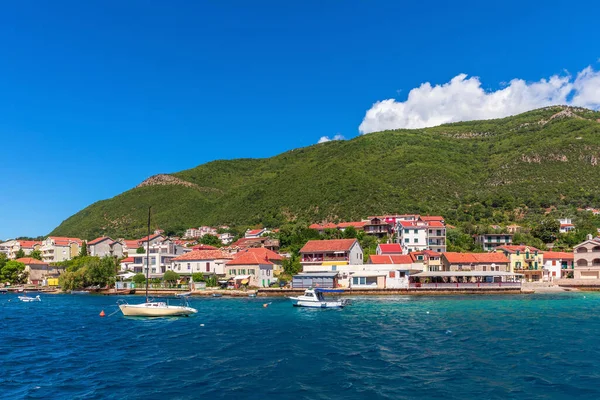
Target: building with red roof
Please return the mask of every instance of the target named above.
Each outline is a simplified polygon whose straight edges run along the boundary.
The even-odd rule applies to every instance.
[[[402,246],[398,243],[389,243],[387,244],[378,244],[376,251],[377,256],[378,255],[398,255],[403,254]]]
[[[269,233],[271,232],[267,229],[266,228],[262,228],[258,229],[246,230],[244,237],[248,239],[255,238],[259,238],[264,235]]]
[[[404,265],[409,264],[407,265],[413,264],[414,261],[410,255],[370,255],[367,264],[385,264]]]
[[[54,278],[60,276],[60,271],[58,267],[50,266],[48,262],[46,262],[29,257],[25,257],[14,260],[24,264],[26,269],[24,271],[28,274],[27,279],[27,283],[33,285],[40,285],[45,286],[47,278]]]
[[[543,258],[544,262],[543,267],[543,281],[549,281],[551,282],[557,279],[564,278],[573,278],[574,272],[574,252],[559,252],[549,251],[543,253]]]
[[[121,242],[113,240],[109,237],[100,237],[87,242],[87,251],[90,256],[105,257],[107,256],[120,258],[123,257],[123,246]]]
[[[443,271],[495,271],[510,272],[510,260],[503,254],[498,252],[486,253],[468,253],[446,252],[441,254],[441,260]]]
[[[332,240],[311,240],[306,243],[300,251],[301,261],[302,265],[334,265],[363,264],[363,252],[360,245],[356,239],[334,239]]]
[[[194,273],[212,274],[221,275],[225,274],[225,266],[226,262],[233,259],[234,255],[221,249],[215,249],[213,250],[195,250],[178,256],[172,259],[171,269],[176,272],[182,275],[190,275]]]
[[[226,263],[225,272],[226,278],[232,281],[235,287],[238,288],[243,285],[259,287],[269,287],[271,283],[277,281],[275,274],[275,263],[269,260],[269,254],[262,251],[267,249],[248,249],[237,254],[235,258]]]
[[[50,236],[41,243],[40,249],[44,262],[58,262],[68,260],[79,255],[83,242],[80,238],[62,237]]]

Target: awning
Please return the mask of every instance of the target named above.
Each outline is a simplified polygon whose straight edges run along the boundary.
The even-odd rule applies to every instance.
[[[240,280],[249,279],[250,277],[250,275],[238,275],[234,277],[234,280]]]
[[[245,285],[249,283],[249,280],[247,279],[243,279],[240,283],[243,285]]]
[[[463,277],[486,276],[508,276],[512,277],[517,276],[523,276],[523,274],[520,274],[503,271],[428,271],[415,274],[410,276],[415,277]]]

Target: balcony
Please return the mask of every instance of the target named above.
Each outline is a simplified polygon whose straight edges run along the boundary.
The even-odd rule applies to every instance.
[[[307,263],[312,263],[330,261],[334,261],[347,262],[349,261],[349,257],[344,255],[345,256],[312,256],[314,257],[308,256],[303,256],[302,261],[302,262]]]

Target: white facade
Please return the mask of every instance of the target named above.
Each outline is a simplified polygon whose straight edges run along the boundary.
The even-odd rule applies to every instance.
[[[226,232],[228,233],[225,233],[217,235],[217,236],[222,243],[226,245],[228,245],[232,243],[234,236],[230,233]]]
[[[383,288],[404,289],[408,288],[408,278],[411,272],[418,272],[417,270],[422,269],[422,263],[415,267],[415,264],[364,264],[360,265],[343,265],[339,266],[333,265],[324,265],[320,266],[314,265],[308,266],[304,266],[304,272],[338,272],[338,282],[341,287],[351,287],[364,289]],[[354,283],[353,277],[361,278]],[[376,283],[383,281],[383,287]],[[376,278],[364,279],[363,278],[374,277]]]
[[[178,260],[172,261],[170,269],[182,275],[190,275],[194,273],[212,274],[221,275],[225,275],[225,263],[231,259],[212,259],[208,260]]]
[[[407,254],[411,252],[422,251],[428,249],[427,238],[427,226],[406,226],[402,224],[399,224],[398,231],[398,236],[399,242],[403,249],[403,254]]]
[[[191,250],[182,246],[174,244],[171,240],[167,239],[161,242],[151,243],[149,253],[150,263],[150,270],[149,275],[154,278],[162,276],[166,271],[172,267],[172,259]],[[135,254],[129,255],[135,260],[129,265],[129,269],[137,273],[146,273],[147,263],[147,253]],[[142,244],[146,249],[146,242]]]

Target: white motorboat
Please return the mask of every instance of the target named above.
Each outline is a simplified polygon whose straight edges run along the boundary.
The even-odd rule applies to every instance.
[[[41,301],[41,299],[39,295],[38,295],[34,297],[24,296],[18,296],[18,299],[23,302],[32,302]]]
[[[146,294],[145,292],[146,302],[139,304],[129,304],[124,300],[119,300],[117,303],[124,316],[151,317],[187,316],[197,313],[195,308],[190,307],[189,302],[187,297],[190,293],[185,293],[178,296],[182,301],[183,305],[171,305],[166,301],[150,301],[148,294],[149,268],[146,264]],[[150,228],[151,207],[148,211],[148,239],[151,233]],[[146,242],[146,260],[150,260],[149,249],[150,251],[150,246],[149,242]]]
[[[305,290],[305,292],[302,296],[294,297],[290,297],[295,307],[327,308],[342,308],[350,303],[349,301],[344,299],[335,299],[329,300],[325,299],[323,293],[343,293],[343,290],[311,288],[310,288]]]
[[[188,316],[197,313],[196,309],[189,306],[186,300],[185,305],[171,305],[164,301],[151,301],[139,304],[128,304],[125,300],[120,300],[118,303],[120,309],[125,316],[156,317],[181,316]]]

